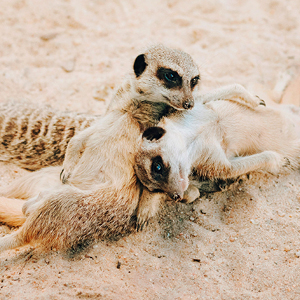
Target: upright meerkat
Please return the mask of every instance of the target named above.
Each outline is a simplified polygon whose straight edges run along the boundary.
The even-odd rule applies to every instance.
[[[135,171],[142,184],[148,187],[150,191],[162,191],[166,193],[173,190],[173,184],[174,173],[181,175],[185,184],[190,178],[190,184],[187,190],[186,200],[191,203],[199,194],[197,187],[200,178],[215,179],[223,179],[234,178],[252,171],[259,170],[277,173],[283,168],[300,168],[300,109],[282,105],[273,108],[269,107],[251,109],[229,101],[208,102],[205,106],[197,101],[193,110],[184,114],[178,114],[169,118],[165,118],[159,123],[159,127],[153,127],[146,130],[143,135],[143,142],[141,148],[136,158]],[[146,197],[139,203],[138,214],[139,218],[138,223],[142,226],[155,214],[163,197],[156,197],[153,202],[151,197]]]
[[[144,53],[137,56],[133,65],[133,71],[127,76],[122,85],[117,91],[109,106],[108,111],[128,105],[132,105],[140,113],[135,115],[139,120],[142,131],[151,126],[155,126],[163,116],[170,115],[178,110],[191,109],[194,105],[194,99],[197,85],[200,79],[199,69],[189,54],[177,49],[171,49],[162,45],[155,45],[148,48]],[[89,126],[98,117],[90,115],[71,112],[60,112],[46,106],[36,106],[29,103],[20,102],[0,104],[0,161],[10,161],[28,170],[36,170],[49,165],[58,165],[62,163],[68,142],[74,134]],[[230,99],[251,107],[255,107],[259,104],[264,104],[261,100],[247,93],[244,88],[239,85],[232,85],[223,88],[207,97],[206,101],[218,100],[219,97],[227,95]]]
[[[169,48],[162,45],[156,45],[148,48],[144,53],[137,56],[134,62],[132,71],[125,79],[122,85],[117,91],[111,102],[108,111],[128,105],[132,105],[135,110],[139,111],[140,115],[135,114],[142,127],[153,126],[164,116],[176,110],[192,109],[194,102],[194,92],[200,78],[198,67],[189,54],[179,50]],[[50,107],[21,102],[0,104],[0,160],[11,161],[23,168],[31,170],[36,170],[49,165],[57,165],[62,163],[67,144],[74,134],[89,126],[98,117],[91,115],[56,111]]]

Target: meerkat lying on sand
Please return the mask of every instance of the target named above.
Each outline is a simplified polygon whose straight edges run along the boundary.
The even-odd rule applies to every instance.
[[[150,126],[156,125],[163,116],[171,113],[177,109],[191,109],[194,104],[193,92],[199,80],[199,73],[198,68],[190,56],[182,51],[170,49],[161,45],[151,47],[143,54],[137,57],[134,64],[134,73],[125,84],[118,91],[108,112],[91,127],[76,139],[85,151],[77,160],[82,169],[72,173],[71,179],[66,166],[61,178],[78,187],[64,185],[56,192],[52,192],[40,195],[41,205],[28,216],[25,223],[18,232],[2,239],[0,249],[6,249],[30,242],[39,242],[50,247],[62,248],[69,248],[93,239],[105,236],[116,235],[128,226],[131,216],[137,205],[141,187],[136,178],[133,167],[135,155],[141,141],[141,132]],[[59,223],[66,213],[71,218],[59,225]],[[64,227],[69,225],[74,228],[68,230]],[[75,163],[71,153],[70,162]],[[57,213],[57,224],[53,219]],[[86,160],[87,164],[81,164],[82,160]],[[46,230],[39,230],[40,226]]]
[[[166,193],[173,189],[173,173],[180,174],[185,183],[190,179],[190,184],[186,192],[186,202],[191,202],[199,196],[197,187],[200,179],[223,179],[234,178],[252,171],[261,170],[277,174],[284,167],[292,169],[299,168],[300,164],[300,109],[295,107],[279,105],[273,108],[269,106],[251,109],[233,102],[227,101],[210,102],[204,105],[196,101],[194,109],[184,114],[178,114],[169,118],[165,118],[159,123],[159,127],[148,128],[144,133],[142,146],[136,158],[135,171],[142,184],[148,187],[150,191],[162,191]],[[141,226],[151,217],[155,214],[163,197],[156,197],[153,202],[150,196],[141,200],[138,210],[139,222]]]
[[[140,128],[140,124],[135,117],[136,110],[114,109],[98,120],[90,127],[78,134],[75,138],[76,144],[84,145],[83,153],[75,146],[77,152],[71,151],[72,157],[77,154],[79,169],[76,164],[68,179],[69,185],[62,185],[54,191],[46,191],[34,199],[26,209],[30,211],[23,226],[17,232],[0,239],[0,250],[10,249],[27,243],[36,242],[48,247],[60,249],[76,248],[77,245],[96,239],[118,234],[129,226],[131,217],[137,208],[139,199],[151,196],[152,199],[162,195],[150,192],[139,183],[134,171],[134,166],[142,141],[142,134]],[[181,195],[186,188],[188,181],[182,183],[183,175],[174,173],[172,189],[168,194],[172,197]],[[65,160],[67,164],[69,159],[68,149]],[[219,92],[214,94],[224,95],[224,89]],[[203,97],[203,101],[209,99],[212,94],[208,94],[207,98]],[[81,138],[85,143],[80,143]],[[60,169],[53,168],[56,172]],[[247,98],[247,93],[243,96]],[[69,146],[73,147],[72,142]]]
[[[108,109],[108,113],[116,109],[126,112],[131,110],[135,121],[138,122],[142,131],[148,127],[156,125],[163,116],[172,114],[179,110],[192,108],[194,104],[194,93],[200,78],[198,67],[193,60],[187,53],[160,45],[155,45],[148,48],[144,53],[137,56],[133,65],[133,70],[126,78],[116,93]],[[37,107],[32,103],[18,103],[4,104],[0,105],[0,124],[1,128],[0,137],[1,141],[0,148],[0,160],[13,162],[19,166],[31,170],[36,170],[44,166],[50,165],[61,164],[70,138],[76,133],[89,126],[98,117],[94,116],[72,113],[63,113],[47,107]],[[1,194],[9,197],[26,199],[38,194],[38,191],[57,184],[59,178],[56,174],[56,169],[51,168],[38,174],[31,174],[17,181],[10,187],[2,189]],[[97,176],[86,182],[78,179],[78,187],[83,188],[92,184],[98,180]],[[84,147],[86,140],[92,130],[84,134],[83,138],[79,137],[80,145]],[[256,105],[258,99],[249,99],[248,105]],[[6,209],[0,206],[0,221]],[[62,177],[65,183],[68,176],[66,169]],[[30,188],[27,183],[41,180],[40,184],[32,184]],[[60,174],[62,168],[57,168]],[[118,148],[118,140],[115,144]]]
[[[156,125],[163,115],[170,115],[173,111],[168,104],[132,98],[128,85],[126,89],[120,89],[120,93],[116,95],[116,100],[106,115],[102,117],[89,128],[77,135],[69,145],[62,175],[62,180],[74,186],[63,186],[55,192],[46,192],[35,199],[27,209],[31,211],[25,223],[16,234],[3,238],[0,242],[0,249],[7,249],[31,242],[45,242],[49,247],[62,248],[68,248],[92,239],[116,234],[128,226],[132,214],[137,206],[137,202],[141,192],[141,186],[132,172],[135,158],[141,141],[141,131],[151,126]],[[188,89],[192,91],[199,77],[197,68],[189,56],[179,51],[169,51],[173,54],[165,56],[169,49],[162,46],[157,46],[149,49],[134,65],[136,80],[143,79],[143,73],[151,78],[155,76],[155,80],[159,80],[163,86],[171,90],[169,95],[163,97],[165,102],[174,102],[173,107],[178,106],[178,90],[183,89],[181,93],[185,100],[181,102],[183,108],[190,108],[194,105],[190,100],[188,106],[186,96]],[[236,85],[207,95],[206,101],[217,100],[226,96],[251,107],[261,104],[260,100],[248,93],[240,85]],[[69,235],[69,231],[59,229],[55,221],[51,221],[55,214],[54,210],[58,211],[57,221],[64,219],[63,214],[68,214],[72,220],[68,219],[66,225],[74,222],[83,227],[82,232],[74,231],[74,235]],[[182,193],[183,185],[179,184],[170,196],[177,197]],[[99,229],[84,227],[80,220],[86,221],[91,214],[95,217],[90,219],[88,225]],[[152,59],[157,67],[150,75],[145,71],[153,64]],[[151,98],[151,92],[143,90],[137,94]],[[82,209],[69,213],[67,206],[74,208],[83,205]],[[167,65],[178,66],[177,71],[163,67]],[[120,100],[117,96],[123,93],[124,97]],[[179,75],[185,70],[188,76]],[[181,182],[182,178],[178,177],[175,181]],[[128,131],[131,131],[132,136],[128,137]],[[159,65],[157,59],[163,60]],[[151,85],[153,89],[157,90],[155,85]],[[40,226],[46,230],[39,231]],[[174,93],[177,97],[171,97]]]
[[[5,161],[12,162],[20,167],[30,170],[36,170],[49,165],[61,165],[64,157],[68,142],[77,133],[90,126],[97,118],[97,116],[72,112],[62,112],[45,105],[38,105],[28,102],[11,102],[0,104],[0,160]]]

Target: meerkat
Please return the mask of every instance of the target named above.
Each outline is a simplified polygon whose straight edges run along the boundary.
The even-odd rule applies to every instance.
[[[30,243],[36,243],[44,247],[64,250],[69,249],[74,249],[79,245],[88,243],[97,239],[119,234],[124,230],[129,227],[131,218],[138,206],[139,200],[150,197],[156,201],[161,197],[161,193],[149,193],[150,185],[142,186],[136,175],[134,166],[141,147],[143,134],[136,114],[140,115],[139,111],[129,105],[127,109],[114,109],[95,122],[92,126],[79,133],[76,137],[76,145],[81,138],[85,145],[83,153],[79,153],[79,167],[75,166],[68,180],[70,184],[63,184],[58,188],[40,193],[27,208],[29,212],[23,225],[15,232],[0,239],[0,251],[17,247]],[[179,195],[187,188],[188,178],[183,183],[183,174],[174,172],[173,174],[169,174],[168,179],[172,181],[172,190],[169,194],[170,198]],[[65,162],[70,158],[67,151]],[[152,130],[150,126],[146,131]]]
[[[125,79],[122,85],[117,91],[108,108],[107,113],[117,109],[127,110],[129,106],[133,110],[142,130],[158,123],[162,116],[170,114],[178,109],[191,109],[194,104],[194,94],[200,78],[198,67],[189,54],[179,50],[171,49],[162,45],[155,45],[150,47],[143,53],[137,56],[134,62],[132,71]],[[2,143],[0,147],[0,160],[13,162],[19,166],[31,170],[37,170],[44,166],[61,164],[65,153],[66,146],[72,136],[83,128],[89,126],[96,117],[88,115],[65,114],[46,107],[37,107],[24,103],[3,104],[0,111],[3,116],[0,120]],[[30,174],[18,180],[10,186],[1,190],[1,194],[7,197],[27,199],[37,195],[39,191],[57,184],[56,173],[62,170],[52,168],[37,174]],[[80,141],[80,145],[84,146],[86,138],[83,137]],[[64,183],[67,179],[66,170],[62,176]],[[3,204],[0,220],[6,210]],[[33,183],[42,180],[41,184]]]
[[[135,121],[130,113],[119,110],[114,110],[96,122],[97,128],[92,134],[86,150],[100,154],[93,162],[98,169],[99,174],[97,182],[92,189],[85,190],[66,184],[57,189],[45,191],[39,194],[38,204],[27,217],[24,224],[14,233],[0,239],[0,250],[3,250],[29,243],[36,243],[43,247],[63,250],[74,249],[78,246],[102,238],[117,235],[129,226],[131,217],[137,205],[141,191],[141,186],[136,177],[133,166],[136,153],[140,147],[141,140],[140,124]],[[114,147],[117,139],[120,147]]]
[[[59,248],[70,247],[80,240],[85,240],[93,237],[97,234],[101,236],[108,236],[110,232],[117,234],[117,230],[125,228],[128,223],[133,212],[136,208],[140,192],[140,185],[136,180],[133,167],[138,141],[141,141],[141,132],[146,128],[157,124],[161,117],[173,111],[169,108],[184,109],[191,109],[194,104],[193,92],[199,80],[199,72],[198,68],[190,56],[182,51],[170,49],[161,45],[157,45],[150,48],[136,58],[133,68],[134,72],[128,81],[119,89],[107,113],[92,126],[76,136],[75,142],[70,144],[71,149],[79,149],[76,158],[80,167],[72,173],[71,178],[66,164],[64,165],[63,182],[68,181],[69,185],[62,186],[57,193],[42,194],[37,198],[43,198],[38,204],[37,208],[30,213],[18,233],[4,238],[1,244],[0,249],[9,248],[13,245],[42,240],[46,241],[48,236],[50,246],[55,245]],[[49,214],[57,214],[57,220],[64,217],[59,213],[71,215],[75,224],[81,224],[77,229],[82,231],[70,236],[65,232],[62,236],[58,225],[54,231],[48,231],[37,235],[38,228],[49,228],[44,224],[54,224],[53,215],[49,218]],[[67,203],[79,206],[83,205],[84,211],[78,207],[72,214],[67,208]],[[88,218],[89,231],[82,223]],[[69,160],[74,164],[74,159],[70,150]],[[44,210],[46,215],[42,219],[37,215],[42,215]],[[95,208],[98,213],[92,218]],[[78,143],[80,147],[74,147]],[[53,210],[55,201],[55,213]],[[57,207],[63,207],[59,211]],[[37,231],[31,231],[35,227]],[[39,223],[43,219],[43,224]],[[117,229],[114,224],[118,224]],[[81,161],[85,161],[82,165]]]
[[[63,161],[67,145],[70,139],[77,133],[91,125],[98,117],[87,114],[81,114],[73,112],[62,112],[45,105],[38,105],[28,102],[9,102],[0,104],[0,161],[12,162],[22,168],[33,171],[51,165],[61,165]]]
[[[290,169],[300,168],[300,109],[295,107],[280,105],[276,107],[258,107],[251,109],[229,101],[222,101],[210,102],[204,105],[196,101],[194,109],[181,115],[177,114],[169,118],[165,118],[159,123],[159,127],[153,127],[146,130],[143,135],[143,141],[141,149],[136,157],[135,171],[142,184],[146,186],[151,191],[162,191],[166,193],[173,190],[173,173],[180,174],[185,187],[190,180],[189,186],[181,196],[188,202],[194,201],[199,195],[198,187],[200,178],[215,179],[222,179],[235,178],[243,174],[258,170],[274,173],[277,173],[285,168]],[[141,227],[157,212],[160,202],[165,197],[156,197],[153,202],[149,196],[141,200],[138,210],[138,223]]]
[[[128,225],[131,215],[136,209],[140,195],[144,196],[144,191],[135,176],[134,169],[134,163],[141,139],[142,131],[156,124],[165,115],[170,115],[169,107],[166,111],[166,103],[134,99],[129,94],[120,100],[116,100],[108,112],[91,126],[74,137],[69,144],[64,163],[62,177],[63,182],[69,184],[54,192],[41,193],[32,203],[35,209],[31,209],[24,224],[16,233],[0,240],[0,249],[4,250],[31,242],[45,242],[50,246],[61,248],[73,247],[78,241],[89,240],[96,236],[103,237],[117,232],[116,225],[119,231]],[[135,76],[139,78],[151,64],[151,53],[161,51],[161,55],[155,55],[153,59],[157,65],[156,76],[160,81],[177,95],[179,90],[188,84],[191,91],[195,86],[190,82],[196,78],[191,71],[195,65],[189,58],[185,66],[189,70],[190,80],[185,80],[184,85],[179,79],[182,66],[173,74],[173,69],[160,73],[162,64],[157,64],[156,60],[160,58],[165,62],[164,56],[167,48],[160,46],[152,48],[134,63]],[[77,231],[70,237],[65,227],[71,224],[70,219],[66,224],[63,220],[65,214],[70,214],[75,222],[82,226],[82,232]],[[246,93],[243,97],[238,96],[236,100],[254,107],[262,103],[259,99]],[[89,227],[99,226],[97,233],[81,224],[81,218],[86,221],[89,215],[94,213],[96,208],[99,215],[89,222]],[[55,224],[53,211],[57,207],[61,208],[57,212],[57,221],[63,221],[62,226],[65,233],[59,228],[55,230],[51,225],[49,231],[46,224]],[[168,60],[174,60],[173,68],[178,63],[182,64],[183,59],[181,52],[172,53]],[[80,214],[75,211],[71,213],[63,201],[74,208],[85,202],[84,211],[80,210]],[[222,90],[222,95],[239,93],[239,85],[233,88]],[[177,198],[182,192],[183,187],[179,183],[178,190],[173,191],[171,196]],[[186,106],[186,98],[182,105],[186,109],[192,108],[193,104]],[[217,100],[215,93],[211,100]],[[178,182],[183,179],[176,175]],[[175,81],[172,85],[166,83],[170,81]],[[45,228],[42,233],[38,228]],[[145,91],[138,93],[144,96]],[[132,132],[129,139],[128,131]],[[161,74],[168,74],[168,76],[161,76]],[[163,98],[174,99],[169,96]],[[182,91],[184,96],[187,91]],[[131,193],[126,193],[126,188]],[[106,198],[108,193],[111,198]],[[106,228],[103,232],[100,228]],[[43,215],[43,220],[39,217]],[[118,192],[122,190],[123,194]]]
[[[37,196],[40,192],[50,188],[54,190],[61,187],[61,183],[59,176],[63,168],[60,165],[55,167],[51,166],[38,171],[27,174],[27,175],[17,179],[10,185],[0,189],[0,194],[8,198],[18,198],[14,200],[4,198],[0,198],[0,221],[11,226],[20,226],[26,221],[22,211],[27,215],[35,208]],[[201,102],[206,103],[212,100],[226,98],[230,101],[231,97],[235,102],[246,101],[238,98],[245,99],[250,102],[253,96],[242,87],[238,85],[232,85],[234,86],[220,88],[214,91],[201,96]],[[152,211],[151,206],[156,207],[155,203],[159,203],[166,196],[162,193],[152,193],[146,187],[142,194],[139,206],[143,207],[143,202],[148,203],[149,210]],[[93,187],[95,178],[98,178],[93,175],[91,176],[89,181],[83,180],[77,171],[77,176],[73,178],[72,184],[83,189],[88,189],[89,187]],[[191,197],[194,199],[198,196],[199,192],[195,189],[189,189],[189,195],[185,192],[184,201]],[[137,228],[141,229],[144,227],[139,225],[144,218],[145,209],[138,209],[138,219]],[[87,122],[82,124],[89,124],[88,122],[94,118],[94,116],[84,115],[80,114],[79,117],[82,118],[87,117]],[[59,117],[60,112],[56,112],[51,108],[51,113]],[[25,106],[21,103],[15,107],[15,109],[24,107]],[[26,105],[28,111],[35,111],[35,109],[31,107],[27,107],[28,103]],[[83,140],[86,141],[87,134],[83,133]],[[22,199],[27,200],[32,198],[24,204],[24,202],[17,199]],[[185,187],[183,187],[180,192],[181,196]],[[95,155],[89,152],[89,154],[92,158]],[[79,168],[80,172],[84,172],[83,168]],[[150,198],[153,200],[151,201],[144,200]],[[78,138],[79,142],[81,139],[79,136]],[[176,186],[176,180],[173,185]],[[181,178],[179,182],[183,182]]]

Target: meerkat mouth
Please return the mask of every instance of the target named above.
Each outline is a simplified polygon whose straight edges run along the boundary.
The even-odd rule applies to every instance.
[[[176,109],[177,110],[187,110],[182,106],[174,105],[172,102],[167,96],[163,95],[164,99],[166,99],[166,103],[170,106]]]

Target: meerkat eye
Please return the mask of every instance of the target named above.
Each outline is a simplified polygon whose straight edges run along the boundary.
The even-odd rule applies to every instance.
[[[168,81],[174,81],[175,80],[175,76],[173,72],[169,72],[171,73],[166,73],[164,74],[164,78]]]
[[[200,78],[200,76],[198,76],[194,77],[191,81],[191,87],[192,89],[197,85]]]
[[[152,161],[151,170],[153,174],[158,175],[163,173],[164,169],[164,165],[161,157],[159,156],[155,157]]]
[[[154,163],[153,167],[155,172],[157,173],[161,173],[162,169],[162,165],[161,164],[156,162],[157,163]]]

